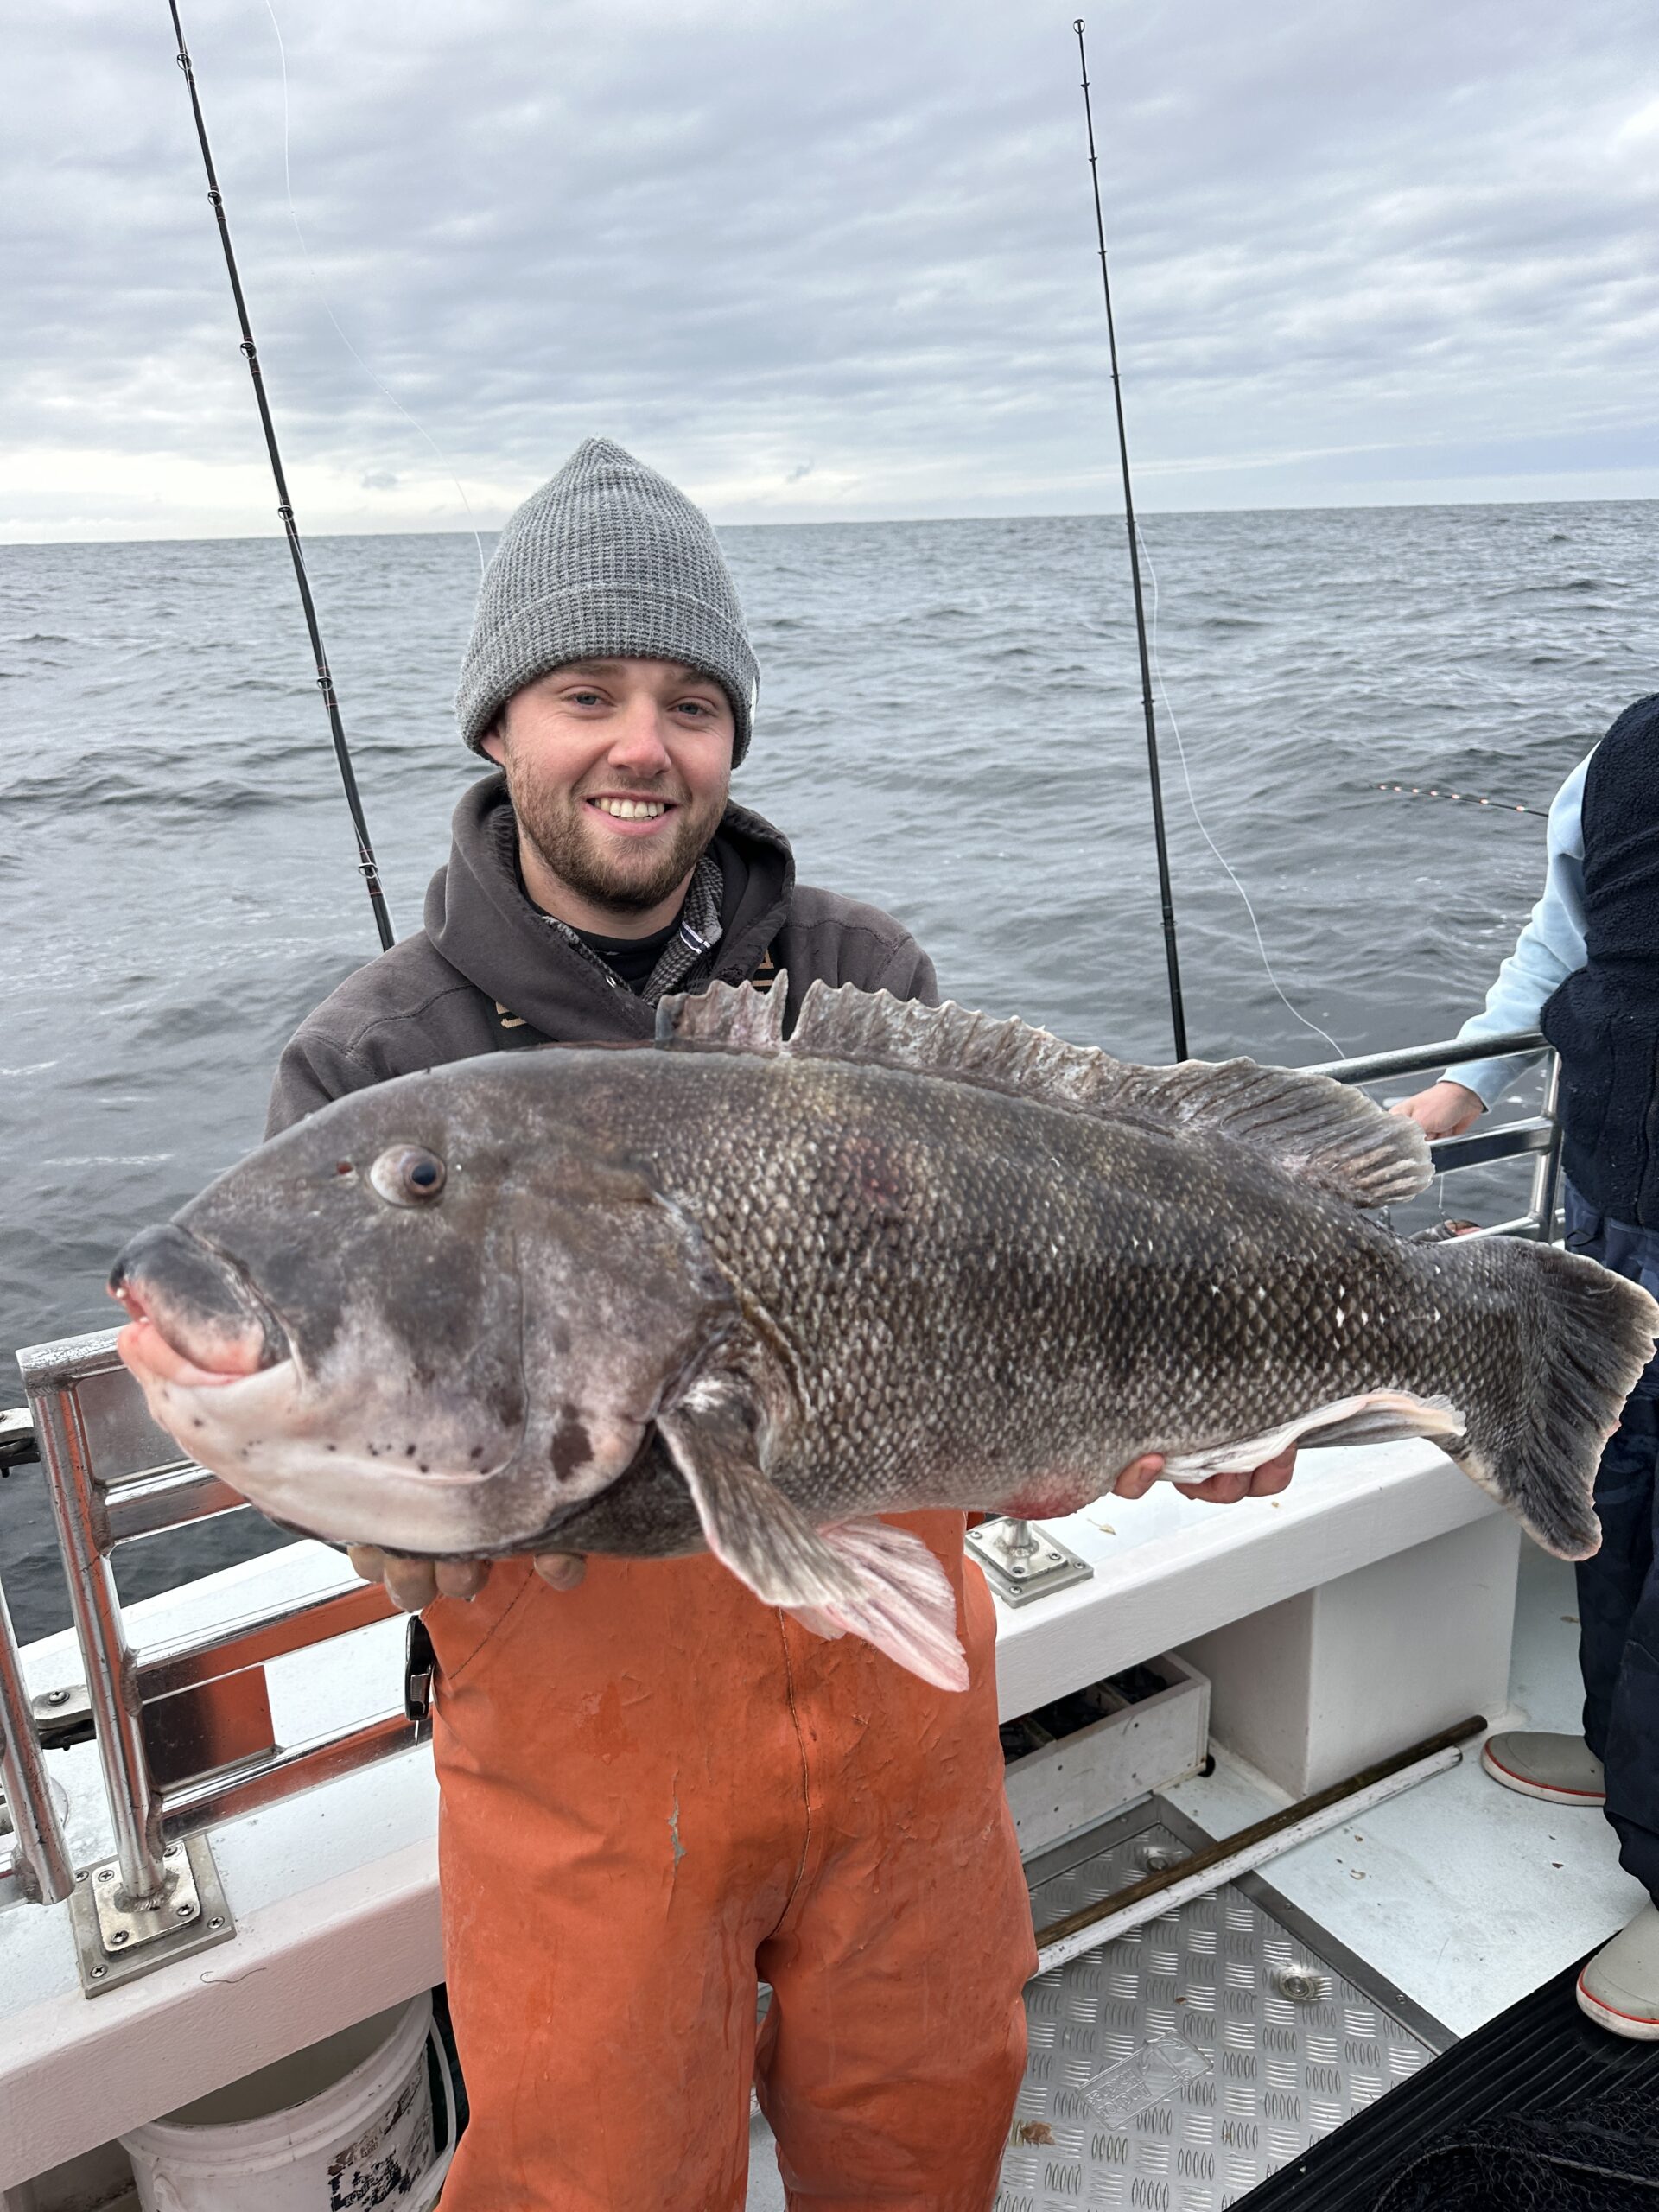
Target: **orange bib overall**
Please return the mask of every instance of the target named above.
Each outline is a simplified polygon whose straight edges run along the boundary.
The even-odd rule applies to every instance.
[[[952,1574],[973,1681],[965,1694],[931,1688],[853,1637],[825,1642],[760,1602],[712,1557],[630,1562],[594,1557],[575,1592],[550,1591],[523,1560],[499,1564],[474,1604],[442,1599],[426,1615],[439,1660],[434,1749],[442,1787],[441,1865],[448,1992],[473,2113],[441,2202],[453,2212],[741,2212],[752,2082],[777,2139],[790,2205],[823,2211],[988,2212],[1025,2059],[1021,1986],[1034,1965],[1028,1904],[1002,1785],[995,1712],[993,1603],[962,1550],[963,1516],[942,1512],[906,1516]],[[774,1993],[757,2037],[757,1978]]]

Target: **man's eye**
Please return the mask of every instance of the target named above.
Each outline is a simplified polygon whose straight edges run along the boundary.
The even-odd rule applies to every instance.
[[[584,705],[599,703],[600,695],[591,690],[582,690],[570,695],[574,703]]]

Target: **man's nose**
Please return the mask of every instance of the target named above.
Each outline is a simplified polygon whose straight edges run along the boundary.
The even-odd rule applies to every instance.
[[[642,777],[659,774],[673,765],[664,741],[664,711],[653,699],[636,698],[628,702],[615,722],[607,757],[612,764]]]

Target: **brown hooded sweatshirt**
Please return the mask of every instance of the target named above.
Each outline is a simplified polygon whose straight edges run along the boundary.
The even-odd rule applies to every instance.
[[[470,786],[454,811],[451,856],[428,888],[423,928],[351,976],[304,1021],[283,1052],[276,1077],[265,1134],[271,1136],[333,1099],[403,1074],[492,1051],[513,1039],[504,1014],[556,1043],[650,1041],[656,1010],[561,936],[525,896],[516,862],[517,826],[502,776],[496,773]],[[714,842],[725,879],[722,928],[709,981],[735,982],[787,969],[789,1027],[808,986],[814,979],[937,1003],[933,965],[903,926],[876,908],[795,881],[792,855],[785,837],[757,815],[729,804]]]

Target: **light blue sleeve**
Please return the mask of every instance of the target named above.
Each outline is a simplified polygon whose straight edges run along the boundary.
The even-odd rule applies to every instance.
[[[1484,1011],[1464,1024],[1457,1040],[1462,1044],[1536,1027],[1544,1004],[1565,978],[1584,964],[1586,957],[1583,874],[1582,797],[1588,755],[1564,782],[1550,810],[1547,836],[1548,866],[1543,893],[1490,990]],[[1478,1060],[1446,1068],[1446,1077],[1478,1094],[1488,1106],[1538,1058],[1524,1054],[1503,1058]]]

